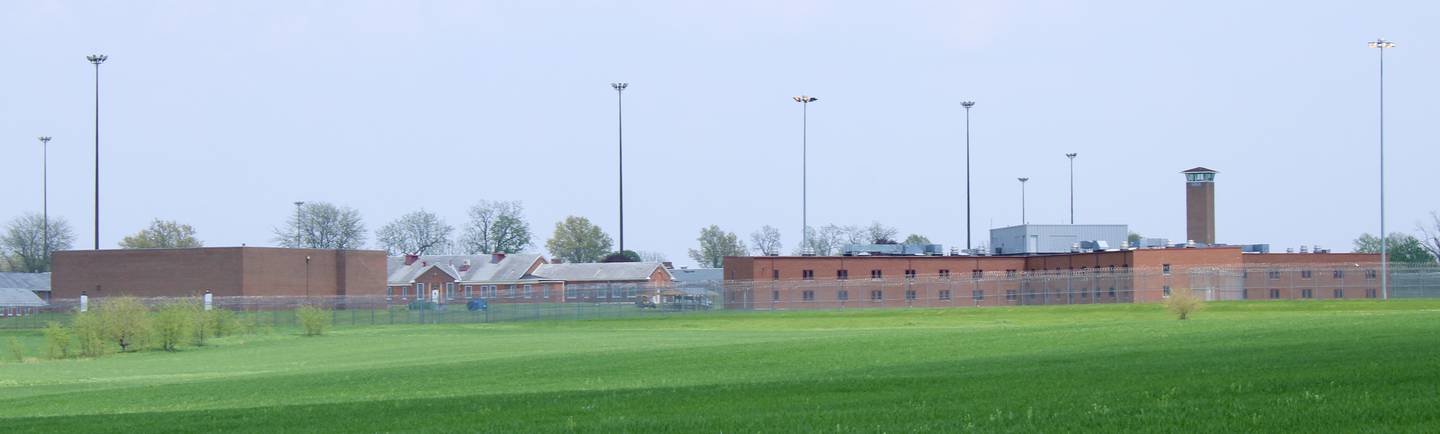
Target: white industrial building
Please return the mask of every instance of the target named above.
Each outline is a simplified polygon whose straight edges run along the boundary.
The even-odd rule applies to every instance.
[[[1128,226],[1123,224],[1078,225],[1054,224],[1027,224],[1021,225],[992,229],[990,240],[990,253],[997,255],[1010,255],[1056,253],[1068,253],[1078,251],[1094,251],[1125,248],[1128,235]]]

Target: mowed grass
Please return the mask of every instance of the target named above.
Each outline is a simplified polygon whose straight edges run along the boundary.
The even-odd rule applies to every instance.
[[[1190,321],[1177,321],[1154,305],[745,313],[503,324],[341,327],[326,337],[304,338],[282,329],[271,335],[226,338],[176,353],[144,352],[90,359],[0,364],[0,428],[9,432],[301,431],[394,432],[455,431],[522,432],[907,432],[912,431],[1423,432],[1440,430],[1440,301],[1242,302],[1216,303]],[[0,332],[0,340],[19,335],[35,353],[43,343],[37,332]]]

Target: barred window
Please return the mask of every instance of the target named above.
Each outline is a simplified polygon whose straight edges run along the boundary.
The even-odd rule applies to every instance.
[[[916,270],[912,269],[909,269],[905,270],[905,275],[906,279],[911,280],[912,280],[916,279],[917,275]]]
[[[883,290],[872,290],[870,294],[871,301],[883,301]]]
[[[1311,289],[1302,289],[1301,292],[1301,298],[1308,299],[1313,298],[1313,293]]]
[[[1333,292],[1333,298],[1339,299],[1344,298],[1344,291],[1341,289],[1334,289]]]
[[[806,290],[802,292],[802,299],[805,301],[815,301],[815,295],[813,290]]]
[[[1310,270],[1302,270],[1301,273],[1301,278],[1304,279],[1310,279],[1312,276],[1312,271]]]
[[[907,290],[905,293],[905,297],[907,301],[913,301],[917,299],[917,291],[913,290]]]
[[[837,270],[835,279],[840,280],[848,280],[848,270],[844,269]]]
[[[1018,298],[1018,294],[1016,290],[1006,290],[1006,300],[1009,301],[1016,301]]]
[[[802,280],[814,280],[814,270],[806,269],[807,270],[802,270]]]
[[[984,290],[972,290],[972,296],[973,300],[978,302],[983,301],[984,297]]]
[[[946,280],[950,279],[951,275],[951,273],[949,269],[941,269],[938,274],[941,279],[946,279]]]
[[[838,290],[837,293],[837,300],[844,301],[848,300],[849,296],[848,295],[848,291],[846,290]]]
[[[1280,290],[1276,289],[1270,289],[1270,290],[1269,294],[1271,299],[1279,299],[1280,297]]]
[[[952,295],[951,290],[939,290],[939,299],[941,300],[948,301],[952,299]]]
[[[882,271],[878,269],[873,269],[875,270],[871,270],[871,279],[882,279]]]

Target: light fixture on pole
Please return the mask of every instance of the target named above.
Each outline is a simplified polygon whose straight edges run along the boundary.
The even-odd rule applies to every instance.
[[[100,214],[100,160],[99,99],[99,66],[107,60],[108,56],[101,54],[88,55],[86,60],[95,65],[95,115],[94,119],[95,123],[95,173],[94,180],[95,184],[94,191],[94,249],[99,251],[100,241],[100,222],[99,218]]]
[[[960,104],[965,108],[966,124],[966,160],[966,226],[966,248],[967,252],[972,249],[971,235],[972,231],[971,226],[971,180],[970,147],[970,109],[975,105],[975,101],[964,101]]]
[[[1078,153],[1067,153],[1066,155],[1069,160],[1070,205],[1070,224],[1075,225],[1074,216],[1074,160]]]
[[[1382,38],[1377,39],[1366,44],[1371,48],[1379,49],[1379,130],[1380,204],[1380,226],[1381,270],[1382,298],[1388,301],[1388,255],[1387,242],[1388,238],[1385,227],[1385,174],[1384,169],[1385,165],[1384,152],[1384,50],[1390,48],[1395,48],[1395,44]]]
[[[37,138],[42,144],[42,229],[43,245],[42,256],[46,271],[50,270],[50,249],[48,231],[49,226],[48,221],[48,142],[53,139],[48,136],[42,136]]]
[[[624,211],[623,202],[624,193],[623,186],[623,91],[628,87],[628,83],[622,82],[612,82],[610,86],[617,91],[617,133],[618,137],[619,185],[619,251],[623,252],[625,249],[624,224],[623,211]]]
[[[303,215],[302,208],[305,203],[304,201],[296,201],[292,203],[296,206],[295,224],[296,224],[292,249],[295,248],[303,247],[302,243],[303,239],[301,230],[304,226],[302,220]]]
[[[1022,193],[1022,225],[1028,224],[1025,214],[1026,203],[1025,194],[1025,183],[1031,178],[1025,177],[1017,178],[1021,185]]]
[[[819,100],[817,98],[805,95],[793,97],[793,100],[802,104],[802,233],[801,251],[804,255],[809,248],[808,237],[808,167],[807,163],[808,159],[808,104]]]

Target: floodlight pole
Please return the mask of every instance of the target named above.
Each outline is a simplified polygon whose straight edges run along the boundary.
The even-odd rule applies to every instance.
[[[1380,231],[1381,263],[1382,299],[1389,300],[1388,283],[1388,238],[1385,227],[1385,184],[1384,133],[1384,52],[1386,48],[1394,48],[1395,44],[1382,38],[1368,43],[1368,47],[1379,49],[1379,145],[1380,191],[1379,195],[1380,209]]]
[[[52,138],[48,136],[42,136],[37,139],[42,143],[42,230],[43,244],[42,257],[44,261],[46,271],[50,270],[50,249],[48,231],[48,143]]]
[[[95,65],[95,73],[94,77],[95,85],[95,106],[95,115],[94,119],[95,123],[95,173],[94,180],[95,184],[94,191],[94,249],[99,251],[100,245],[100,157],[99,101],[99,75],[100,65],[108,59],[108,56],[101,54],[95,54],[86,57],[88,61]]]
[[[628,83],[620,82],[616,82],[610,84],[617,92],[617,123],[619,175],[619,251],[624,253],[625,249],[624,235],[623,200],[624,195],[623,184],[623,91],[628,87]]]
[[[801,250],[802,256],[809,247],[808,240],[808,122],[808,104],[819,99],[817,98],[805,95],[792,97],[794,101],[802,104],[802,235]]]
[[[966,246],[967,254],[972,248],[971,236],[972,232],[971,225],[971,178],[970,147],[970,110],[976,103],[972,101],[965,101],[960,104],[965,108],[966,130],[965,128],[966,140],[966,223]]]
[[[1022,195],[1022,225],[1028,224],[1028,220],[1026,217],[1026,210],[1025,187],[1025,183],[1031,178],[1025,177],[1017,178],[1021,185]]]
[[[1070,224],[1075,225],[1074,216],[1074,160],[1078,153],[1067,153],[1066,155],[1069,160],[1070,203]]]

